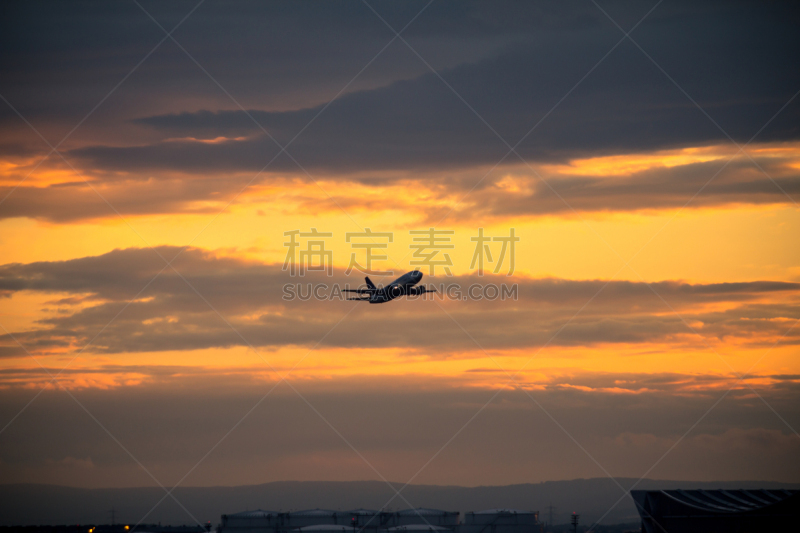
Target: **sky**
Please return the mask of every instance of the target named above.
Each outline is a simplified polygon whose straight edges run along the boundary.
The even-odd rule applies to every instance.
[[[697,481],[748,480],[800,482],[800,246],[800,42],[798,8],[790,2],[581,1],[552,3],[422,1],[396,2],[137,2],[3,3],[0,37],[0,470],[3,483],[36,482],[88,487],[244,485],[282,480],[365,480],[475,486],[617,476]],[[375,305],[343,299],[342,288],[361,286],[366,272],[380,286],[415,268],[437,295]]]

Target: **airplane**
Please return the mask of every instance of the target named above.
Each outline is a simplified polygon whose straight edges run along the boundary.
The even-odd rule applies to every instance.
[[[348,298],[348,300],[361,301],[367,301],[371,304],[385,303],[403,295],[420,295],[426,293],[436,292],[435,288],[431,290],[423,286],[417,287],[413,287],[422,280],[423,275],[418,269],[407,273],[395,280],[385,287],[378,288],[368,277],[365,278],[368,289],[344,289],[343,292],[350,292],[368,296],[367,297],[353,298]]]

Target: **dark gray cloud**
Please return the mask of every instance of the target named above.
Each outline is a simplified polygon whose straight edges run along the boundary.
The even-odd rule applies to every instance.
[[[391,40],[392,34],[364,4],[348,2],[330,2],[312,7],[287,3],[238,2],[235,7],[223,2],[209,0],[203,3],[174,34],[175,39],[232,94],[245,105],[271,109],[302,108],[332,99]],[[135,3],[100,5],[90,2],[63,3],[43,1],[4,6],[0,34],[2,93],[30,120],[56,139],[64,135],[159,43],[165,34]],[[127,118],[178,108],[194,110],[205,102],[230,109],[236,106],[173,42],[164,42],[79,131],[80,140],[111,132],[115,139],[136,137],[136,133],[120,131],[119,124]],[[524,22],[512,6],[484,19],[476,6],[445,1],[431,6],[406,32],[437,69],[482,58],[536,27],[564,24],[580,16],[557,10],[551,23],[537,21],[536,14],[548,8],[532,9]],[[374,87],[419,75],[427,68],[397,42],[354,82],[349,90]],[[167,3],[140,2],[164,28],[171,31],[200,1],[189,0]],[[399,30],[428,3],[416,0],[398,5],[377,0],[373,5]],[[2,125],[21,124],[5,105],[0,109]]]
[[[420,168],[459,168],[497,163],[509,149],[433,72],[411,80],[399,81],[385,87],[349,94],[337,99],[288,149],[302,165],[312,171],[335,172]],[[557,160],[601,153],[630,152],[728,141],[725,135],[630,43],[624,43],[599,69],[518,147],[519,154],[530,160]],[[517,143],[569,90],[568,71],[586,72],[613,43],[607,35],[597,35],[599,43],[589,51],[575,43],[521,43],[494,57],[443,71],[442,76],[511,146]],[[255,139],[218,145],[201,145],[207,156],[197,159],[198,145],[163,143],[132,147],[86,147],[72,153],[93,167],[121,170],[203,170],[206,158],[233,171],[258,171],[271,158],[262,148],[264,134],[241,110],[216,113],[202,112],[147,117],[138,121],[161,129],[170,136],[208,137],[226,133],[255,134]],[[800,86],[800,76],[764,73],[762,84],[739,87],[740,93],[732,95],[729,77],[703,79],[713,87],[700,102],[729,134],[742,143],[750,139]],[[250,115],[283,145],[288,142],[321,111],[321,107],[275,113],[250,110]],[[788,107],[759,140],[795,140],[798,105]],[[295,163],[286,157],[274,163],[279,171],[297,171]],[[508,162],[519,163],[515,155]],[[573,84],[581,77],[573,74]]]
[[[566,346],[583,346],[601,343],[668,343],[676,348],[733,339],[754,344],[771,344],[789,328],[783,319],[800,319],[796,303],[800,284],[767,280],[743,283],[699,284],[665,281],[648,285],[625,281],[538,279],[466,276],[450,278],[426,278],[429,283],[459,286],[459,291],[440,301],[399,301],[380,307],[363,305],[330,331],[356,303],[334,299],[318,301],[313,298],[284,300],[286,284],[302,285],[291,292],[309,297],[311,284],[327,284],[319,293],[330,298],[334,285],[356,287],[361,279],[342,275],[293,278],[281,271],[281,266],[220,257],[193,247],[180,254],[173,264],[203,297],[169,268],[137,296],[165,265],[159,254],[170,261],[181,249],[161,246],[156,251],[149,249],[116,250],[103,255],[66,261],[3,265],[0,269],[0,290],[9,295],[17,291],[66,292],[85,298],[77,308],[71,298],[51,303],[60,313],[40,321],[40,329],[13,333],[28,349],[40,351],[67,345],[80,347],[101,332],[91,347],[96,352],[187,350],[214,347],[247,346],[239,334],[255,346],[312,345],[324,337],[323,345],[346,347],[408,347],[431,351],[476,350],[474,343],[461,329],[460,324],[486,349],[543,346],[591,297],[596,297],[550,344]],[[471,285],[493,283],[518,284],[519,300],[461,301]],[[17,355],[24,352],[7,336],[3,336],[5,355]],[[695,328],[691,330],[653,291],[659,294]],[[729,303],[726,310],[706,308],[711,303]],[[793,332],[782,342],[795,343],[800,333]]]
[[[623,35],[592,3],[576,2],[548,5],[504,3],[494,4],[435,2],[408,28],[408,41],[508,141],[514,145]],[[392,38],[392,34],[364,4],[328,4],[311,9],[290,4],[240,4],[237,9],[207,1],[176,33],[176,38],[284,144]],[[306,168],[342,171],[393,168],[449,167],[494,163],[507,151],[483,123],[402,43],[397,41],[294,143],[292,152]],[[686,2],[660,5],[633,34],[648,53],[738,141],[748,140],[800,87],[797,65],[796,10],[788,3],[719,3],[712,9]],[[39,117],[64,124],[52,127],[65,133],[164,36],[134,4],[126,7],[45,3],[11,7],[3,34],[5,94],[33,122],[45,128]],[[725,140],[725,136],[632,44],[626,41],[518,148],[526,158],[561,158],[582,153],[638,150]],[[162,145],[140,127],[131,127],[129,120],[196,137],[229,130],[231,121],[254,133],[261,133],[241,117],[212,114],[237,108],[172,42],[166,42],[81,131],[80,149],[72,154],[102,168],[203,170],[204,166],[181,144]],[[256,141],[206,148],[210,157],[230,169],[259,170],[269,157]],[[759,137],[764,140],[797,138],[797,105],[791,106]],[[399,29],[425,4],[376,3],[374,7]],[[609,3],[604,7],[628,30],[650,6]],[[165,26],[172,27],[194,4],[146,5]],[[24,125],[5,107],[3,123]],[[286,159],[276,169],[295,169]]]

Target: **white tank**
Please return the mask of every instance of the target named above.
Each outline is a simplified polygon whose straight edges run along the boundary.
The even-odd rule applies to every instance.
[[[289,529],[295,529],[304,528],[308,526],[327,525],[349,525],[349,514],[330,510],[318,509],[307,510],[291,512],[285,515],[285,519],[284,526]]]

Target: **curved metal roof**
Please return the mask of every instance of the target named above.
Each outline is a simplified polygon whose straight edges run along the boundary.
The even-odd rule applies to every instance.
[[[535,514],[534,512],[507,508],[499,508],[495,509],[491,509],[471,513],[477,515],[500,514]]]
[[[266,511],[259,509],[258,510],[248,511],[243,511],[238,513],[230,514],[225,515],[229,517],[244,518],[263,518],[277,516],[278,513],[270,511]]]
[[[351,510],[346,512],[345,514],[358,515],[363,515],[370,516],[379,514],[379,512],[380,511],[361,508],[359,509]]]
[[[450,513],[446,511],[434,509],[426,508],[420,508],[416,509],[407,509],[398,511],[396,515],[403,516],[442,516]]]
[[[679,490],[665,490],[659,491],[670,499],[693,508],[709,512],[720,513],[736,513],[755,510],[777,503],[792,495],[792,491],[783,489],[771,490],[767,489],[745,490]]]

